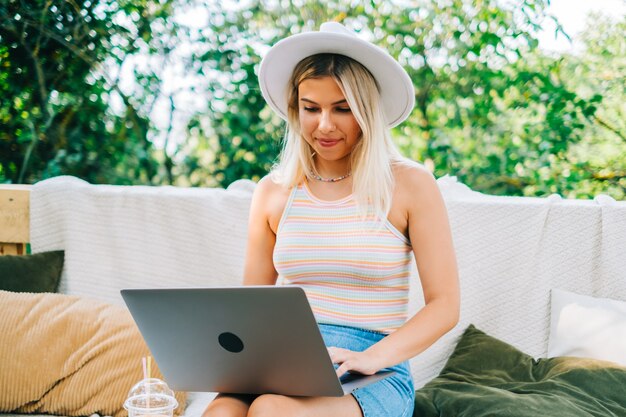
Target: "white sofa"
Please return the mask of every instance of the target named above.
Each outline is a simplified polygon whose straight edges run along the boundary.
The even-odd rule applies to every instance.
[[[420,387],[438,374],[460,334],[470,323],[536,357],[546,356],[548,342],[550,289],[558,288],[596,296],[626,300],[626,202],[617,202],[606,196],[599,196],[594,200],[565,200],[556,195],[545,198],[497,197],[476,193],[448,176],[438,180],[448,208],[459,265],[462,295],[461,319],[456,328],[425,352],[410,361],[416,386]],[[122,305],[119,290],[124,287],[221,286],[240,284],[245,252],[248,207],[255,184],[249,181],[237,181],[227,189],[92,185],[72,177],[57,177],[36,184],[31,191],[31,243],[33,252],[65,249],[65,265],[59,292],[93,297]],[[213,395],[191,393],[186,416],[198,416]],[[419,279],[416,275],[411,284],[411,311],[417,310],[423,302],[420,293]]]

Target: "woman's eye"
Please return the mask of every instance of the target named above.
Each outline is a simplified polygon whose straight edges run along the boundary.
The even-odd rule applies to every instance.
[[[307,106],[303,107],[303,110],[307,112],[316,112],[318,109],[314,107],[305,107]]]
[[[347,113],[351,112],[351,109],[348,107],[338,107],[340,108],[336,108],[336,112],[337,111],[341,113]]]

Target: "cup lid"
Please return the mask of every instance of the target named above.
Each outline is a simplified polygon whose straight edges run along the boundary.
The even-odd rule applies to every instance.
[[[127,399],[124,404],[124,408],[128,410],[132,409],[136,411],[154,411],[175,409],[179,405],[172,390],[167,385],[164,381],[156,378],[149,378],[142,380],[132,387],[128,394]]]

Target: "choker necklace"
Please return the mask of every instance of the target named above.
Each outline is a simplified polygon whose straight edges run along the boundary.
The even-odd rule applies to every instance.
[[[342,180],[351,176],[351,172],[348,173],[342,176],[333,178],[324,178],[311,171],[310,173],[310,177],[318,181],[325,182],[337,182]]]

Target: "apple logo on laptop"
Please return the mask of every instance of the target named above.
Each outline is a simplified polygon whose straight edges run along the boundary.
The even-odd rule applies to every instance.
[[[218,341],[221,346],[226,350],[233,353],[238,353],[242,351],[244,347],[244,345],[242,341],[239,337],[232,333],[228,332],[222,332],[218,337]]]

